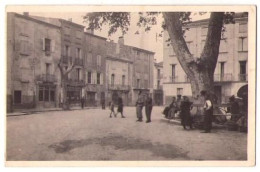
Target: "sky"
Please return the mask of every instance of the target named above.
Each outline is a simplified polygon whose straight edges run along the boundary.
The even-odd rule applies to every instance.
[[[155,52],[155,56],[156,62],[164,61],[163,60],[163,38],[161,37],[155,36],[162,32],[161,24],[163,20],[161,14],[157,19],[157,25],[153,26],[149,32],[145,32],[143,28],[139,28],[136,24],[138,20],[138,13],[132,13],[131,16],[131,21],[128,33],[124,35],[124,41],[126,45],[134,46],[140,48]],[[87,26],[87,24],[83,22],[83,16],[87,13],[61,13],[58,12],[54,13],[30,13],[30,15],[46,17],[61,18],[67,20],[71,18],[74,23],[80,24],[86,26]],[[101,31],[97,30],[94,31],[94,34],[104,37],[105,37],[116,42],[118,41],[118,37],[122,36],[122,35],[121,31],[118,31],[109,37],[108,36],[108,26],[104,26]],[[208,18],[210,14],[206,14],[202,16],[197,14],[192,14],[192,21]],[[135,34],[135,33],[138,29],[139,30],[139,34]]]

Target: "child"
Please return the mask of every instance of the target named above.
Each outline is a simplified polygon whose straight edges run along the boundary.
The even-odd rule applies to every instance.
[[[114,115],[115,118],[116,116],[116,115],[114,111],[114,106],[113,102],[109,102],[110,110],[111,110],[110,115],[110,119],[112,116],[112,112]]]

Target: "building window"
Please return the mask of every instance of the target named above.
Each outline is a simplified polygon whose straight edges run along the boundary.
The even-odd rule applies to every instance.
[[[51,40],[47,38],[45,38],[44,41],[44,47],[45,53],[46,55],[50,55],[51,49]]]
[[[137,79],[137,83],[136,84],[137,88],[140,88],[140,79]]]
[[[101,84],[100,79],[100,73],[97,73],[97,84]]]
[[[80,71],[81,73],[80,68],[76,68],[76,75],[77,81],[80,81],[81,77],[80,79]]]
[[[246,66],[247,61],[242,61],[238,62],[240,63],[240,69],[239,80],[242,81],[247,81]]]
[[[176,64],[172,64],[171,67],[171,82],[175,82],[176,76],[176,70],[175,72],[176,68]]]
[[[223,81],[225,72],[225,62],[220,62],[220,80]]]
[[[14,93],[14,104],[21,104],[21,100],[22,92],[19,90],[15,90]]]
[[[77,39],[81,39],[82,35],[82,32],[80,31],[76,31],[76,37]]]
[[[55,86],[39,86],[39,101],[47,101],[45,102],[55,101]]]
[[[76,53],[76,58],[82,59],[80,58],[82,58],[81,53],[81,49],[79,48],[77,48]]]
[[[246,33],[248,29],[247,28],[247,24],[239,24],[239,33]]]
[[[183,88],[177,88],[177,95],[183,95]]]
[[[157,89],[160,89],[160,80],[158,80],[157,83]]]
[[[111,77],[111,85],[114,85],[115,81],[115,74],[112,74]]]
[[[148,80],[144,80],[144,87],[147,88],[148,88]]]
[[[122,75],[122,84],[124,87],[125,83],[125,75]]]
[[[65,56],[68,57],[70,56],[70,47],[67,45],[65,45]]]
[[[248,51],[248,41],[247,37],[239,37],[239,38],[238,42],[239,40],[238,44],[239,48],[238,46],[238,51]]]
[[[91,72],[87,72],[87,80],[88,82],[86,83],[91,84],[92,77],[92,73]]]
[[[20,43],[21,47],[20,50],[20,54],[25,55],[29,55],[30,54],[29,51],[29,41],[27,40],[21,40]]]
[[[101,66],[101,56],[99,55],[97,55],[97,66]]]
[[[87,58],[87,62],[88,64],[92,64],[92,53],[88,53]]]
[[[70,28],[69,27],[65,27],[64,30],[64,34],[67,36],[71,35],[70,34]]]
[[[51,68],[51,64],[49,63],[44,64],[46,65],[46,73],[48,76],[51,72],[50,73]]]

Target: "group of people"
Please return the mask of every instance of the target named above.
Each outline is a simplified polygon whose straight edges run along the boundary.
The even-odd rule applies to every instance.
[[[121,97],[119,97],[118,100],[118,104],[117,113],[115,113],[114,109],[114,105],[113,101],[111,102],[109,102],[110,112],[110,116],[108,117],[112,118],[112,114],[115,116],[113,117],[117,117],[117,114],[120,113],[122,118],[126,118],[125,117],[123,114],[123,107],[124,109],[123,101]]]
[[[136,106],[137,122],[141,122],[143,121],[143,117],[142,113],[143,107],[145,107],[146,121],[146,123],[150,123],[151,121],[151,114],[153,106],[153,102],[152,99],[149,94],[142,94],[141,90],[138,95],[137,101],[136,102]],[[117,114],[120,113],[122,118],[126,118],[125,117],[123,114],[123,107],[124,107],[122,98],[120,97],[119,96],[117,104],[118,103],[117,113],[115,113],[115,109],[114,111],[115,105],[113,101],[109,102],[110,112],[110,113],[109,117],[112,118],[112,114],[115,117],[117,117]]]
[[[187,96],[183,96],[183,99],[181,95],[177,95],[177,100],[176,97],[173,97],[171,104],[164,109],[163,113],[167,119],[171,119],[175,117],[175,116],[179,116],[181,120],[181,124],[185,130],[187,129],[186,126],[189,126],[190,129],[194,128],[193,127],[193,120],[191,116],[192,103]],[[204,103],[203,107],[204,113],[204,129],[203,133],[210,133],[211,131],[212,126],[213,108],[213,104],[209,94],[205,91],[201,91],[201,95],[204,99]]]
[[[137,118],[137,122],[141,122],[143,121],[143,117],[142,112],[143,107],[145,107],[146,121],[146,123],[150,123],[151,121],[151,114],[153,106],[153,102],[152,99],[149,94],[142,94],[141,90],[138,95],[138,98],[136,102],[136,110]]]

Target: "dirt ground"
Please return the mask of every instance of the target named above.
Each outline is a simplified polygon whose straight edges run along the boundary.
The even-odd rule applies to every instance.
[[[234,131],[228,131],[224,129],[213,129],[212,133],[200,133],[200,130],[184,130],[181,126],[162,120],[162,107],[154,107],[152,115],[152,123],[136,122],[135,107],[126,107],[124,110],[126,118],[116,117],[118,118],[109,118],[109,110],[93,109],[83,110],[48,112],[28,115],[7,117],[7,148],[6,156],[7,160],[51,161],[54,160],[128,160],[247,160],[247,134]]]

